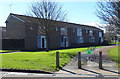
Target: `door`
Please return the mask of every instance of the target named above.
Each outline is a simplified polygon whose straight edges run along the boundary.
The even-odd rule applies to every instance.
[[[67,44],[67,38],[64,38],[64,46],[65,48],[67,46],[66,42]]]
[[[38,48],[46,48],[46,37],[44,36],[38,36]]]
[[[61,46],[62,47],[68,47],[68,38],[66,37],[62,37]]]
[[[45,38],[43,38],[41,39],[42,43],[42,48],[45,48]]]
[[[40,47],[41,49],[41,36],[38,36],[38,43],[37,41],[38,45],[37,43],[39,49]]]
[[[46,37],[45,36],[41,36],[41,48],[46,48]]]

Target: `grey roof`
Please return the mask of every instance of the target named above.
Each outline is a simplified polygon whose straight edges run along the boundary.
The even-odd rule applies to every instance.
[[[38,19],[42,19],[43,18],[38,18],[24,15],[21,15],[10,13],[10,15],[13,15],[23,20],[23,21],[27,22],[30,21],[28,22],[33,21],[34,21]],[[100,30],[103,30],[94,26],[92,26],[80,24],[73,23],[60,21],[54,21],[56,22],[68,24],[71,26],[75,25],[75,27],[78,27],[79,29],[79,27],[92,28]],[[50,20],[48,21],[52,21],[54,20]],[[43,20],[45,20],[44,18]]]

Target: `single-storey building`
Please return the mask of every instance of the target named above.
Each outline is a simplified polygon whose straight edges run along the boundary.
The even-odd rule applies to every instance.
[[[52,49],[56,49],[64,47],[64,48],[69,47],[74,47],[90,45],[98,45],[102,43],[103,41],[103,30],[100,29],[96,27],[92,26],[85,25],[72,23],[66,22],[61,22],[61,21],[59,22],[64,24],[64,26],[59,26],[61,25],[56,26],[56,28],[50,32],[49,33],[49,48]],[[8,17],[6,21],[6,35],[8,39],[20,39],[24,40],[24,44],[23,48],[29,50],[35,50],[39,49],[46,48],[46,36],[42,35],[38,33],[38,27],[37,27],[33,24],[32,23],[36,18],[37,20],[37,18],[24,15],[20,15],[11,13]],[[32,22],[28,25],[26,26],[25,22]]]

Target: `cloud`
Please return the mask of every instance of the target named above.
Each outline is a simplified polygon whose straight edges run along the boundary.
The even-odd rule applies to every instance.
[[[107,24],[106,26],[106,24],[102,24],[98,22],[91,22],[89,23],[83,23],[86,25],[94,26],[101,29],[105,32]]]
[[[83,24],[94,26],[96,27],[105,28],[106,24],[102,24],[98,22],[91,22],[89,23],[85,23]]]

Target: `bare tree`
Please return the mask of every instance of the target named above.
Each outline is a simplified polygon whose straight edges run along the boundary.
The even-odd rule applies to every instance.
[[[114,25],[115,25],[115,26],[120,28],[120,1],[118,0],[105,0],[103,3],[102,1],[100,2],[99,0],[98,4],[98,8],[96,12],[98,17],[107,24]]]
[[[120,34],[120,1],[118,0],[106,0],[102,1],[103,0],[99,1],[97,5],[98,5],[98,7],[96,11],[97,16],[104,22],[104,24],[108,25],[108,28],[111,28],[115,33]],[[111,32],[110,34],[106,33],[108,34],[106,35],[111,35]]]
[[[57,27],[59,22],[57,21],[65,21],[66,19],[67,13],[64,11],[63,10],[61,5],[60,5],[56,2],[52,0],[53,1],[48,0],[44,0],[42,1],[37,1],[31,4],[29,12],[29,16],[30,15],[37,18],[34,22],[36,25],[37,23],[39,33],[45,36],[46,36],[46,51],[49,51],[49,33],[54,29]]]

